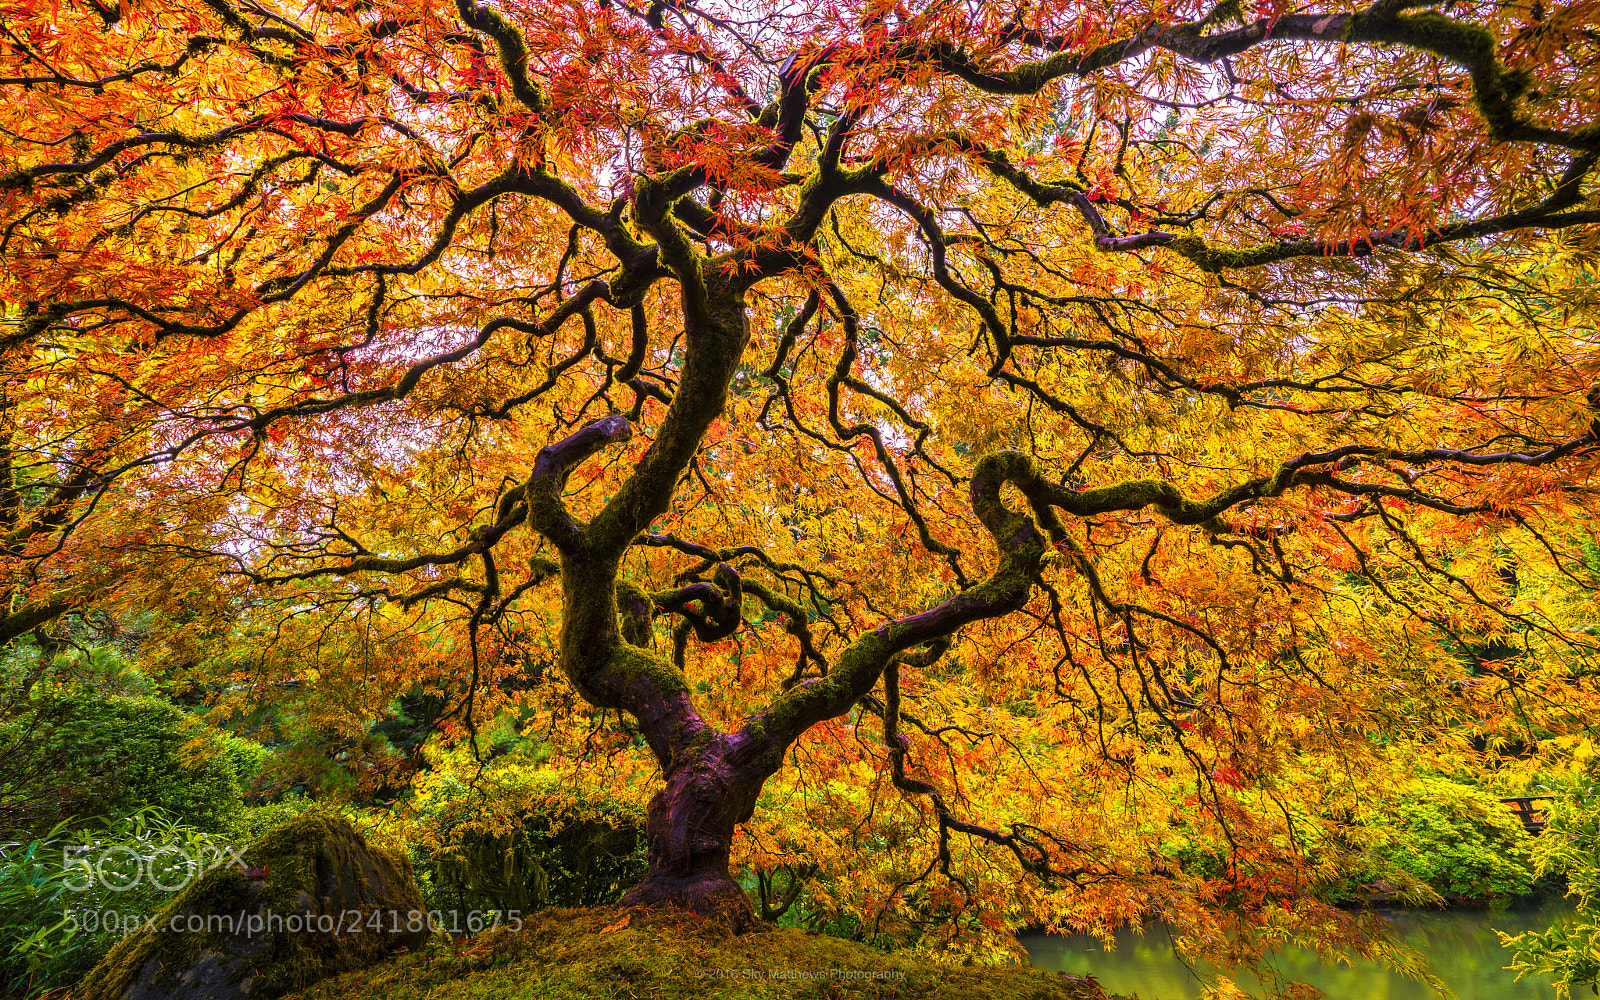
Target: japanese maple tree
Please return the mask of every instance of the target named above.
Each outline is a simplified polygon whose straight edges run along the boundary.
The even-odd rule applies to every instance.
[[[922,831],[883,843],[908,872],[881,885],[880,913],[921,892],[927,912],[961,912],[979,878],[1132,885],[1124,918],[1161,893],[1336,939],[1354,930],[1311,902],[1318,882],[1299,831],[1393,741],[1582,726],[1592,684],[1572,667],[1591,654],[1600,360],[1594,333],[1600,62],[1592,2],[1539,2],[907,3],[331,2],[7,2],[0,9],[0,241],[10,369],[48,356],[52,381],[20,376],[6,393],[57,393],[84,447],[140,412],[139,456],[114,467],[122,500],[83,522],[110,551],[144,553],[168,575],[199,564],[256,603],[272,669],[301,676],[329,714],[357,726],[419,680],[451,700],[443,722],[464,737],[559,670],[566,690],[640,734],[661,774],[648,810],[650,872],[626,900],[749,916],[729,855],[786,762],[918,817]],[[1221,844],[1222,869],[1202,871],[1158,846],[1179,825]],[[962,866],[976,843],[991,874]]]

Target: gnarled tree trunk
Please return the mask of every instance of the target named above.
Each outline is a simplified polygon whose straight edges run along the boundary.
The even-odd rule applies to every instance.
[[[711,266],[676,223],[672,208],[700,182],[687,176],[636,187],[634,208],[639,227],[657,238],[657,259],[679,279],[686,353],[672,400],[650,444],[620,487],[587,523],[573,516],[563,497],[571,470],[603,449],[632,438],[631,419],[618,413],[603,417],[540,450],[527,484],[504,501],[485,540],[523,520],[558,549],[563,592],[561,666],[579,693],[591,704],[632,714],[662,769],[665,787],[651,800],[647,816],[649,873],[623,897],[626,905],[675,906],[724,921],[736,933],[757,923],[750,904],[728,870],[734,830],[751,817],[764,780],[781,767],[785,750],[813,724],[843,715],[874,689],[887,665],[917,645],[942,642],[964,624],[1014,611],[1024,603],[1047,545],[1031,519],[1005,507],[999,491],[1008,480],[1022,487],[1055,542],[1066,539],[1029,458],[1014,452],[981,459],[969,487],[974,511],[993,537],[1001,557],[993,575],[931,609],[889,622],[855,638],[822,670],[823,677],[800,678],[734,733],[716,730],[697,711],[682,665],[652,649],[652,619],[658,609],[679,614],[705,642],[731,633],[739,625],[743,587],[734,566],[718,563],[711,582],[699,581],[672,591],[649,595],[620,576],[623,556],[670,506],[673,493],[715,419],[724,411],[730,386],[751,336],[743,297],[761,272]],[[1014,838],[949,819],[935,796],[942,838],[952,829],[1017,847]],[[853,361],[856,322],[847,302],[837,294],[851,340],[840,371]],[[897,770],[897,786],[917,792],[932,790],[909,784]],[[635,311],[635,333],[644,338],[643,311]],[[800,267],[797,258],[771,261],[773,266]],[[805,612],[796,606],[782,609],[803,621]],[[818,296],[797,320],[809,320]],[[625,634],[618,621],[624,613],[630,620]]]
[[[729,739],[717,734],[703,750],[677,755],[674,768],[665,775],[665,786],[653,796],[648,809],[646,827],[650,866],[643,880],[627,892],[622,901],[624,905],[675,906],[728,923],[730,929],[738,933],[756,923],[746,895],[729,874],[729,858],[735,826],[750,819],[766,775],[734,764],[728,757]]]

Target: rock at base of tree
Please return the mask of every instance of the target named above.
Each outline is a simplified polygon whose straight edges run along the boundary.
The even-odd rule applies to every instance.
[[[401,948],[418,948],[428,937],[426,910],[404,857],[369,846],[347,821],[337,815],[309,813],[267,832],[243,853],[243,864],[220,864],[185,888],[139,932],[120,941],[89,975],[76,995],[83,1000],[262,1000],[283,995],[327,976],[369,966]]]

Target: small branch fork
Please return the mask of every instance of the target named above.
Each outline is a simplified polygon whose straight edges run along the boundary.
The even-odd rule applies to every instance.
[[[971,887],[953,871],[949,844],[952,833],[963,834],[1008,849],[1016,859],[1020,868],[1048,884],[1061,881],[1081,887],[1106,876],[1105,870],[1092,866],[1062,869],[1053,865],[1053,858],[1060,853],[1081,853],[1082,847],[1031,824],[1013,824],[1011,833],[1007,833],[957,818],[933,783],[907,776],[906,759],[911,743],[900,733],[900,664],[926,666],[941,655],[944,647],[931,647],[925,654],[899,655],[884,668],[884,742],[889,752],[893,783],[896,788],[914,795],[925,796],[932,806],[937,823],[939,840],[937,864],[941,873],[962,887],[970,904],[975,899]]]

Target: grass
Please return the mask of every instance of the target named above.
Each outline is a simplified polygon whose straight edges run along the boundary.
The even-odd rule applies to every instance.
[[[327,980],[294,995],[290,1000],[568,1000],[575,998],[614,998],[630,1000],[827,1000],[846,997],[931,1000],[1108,1000],[1094,980],[1068,978],[1021,966],[987,967],[946,965],[912,953],[884,953],[856,943],[793,929],[768,929],[734,937],[710,923],[682,913],[607,908],[539,911],[516,934],[502,928],[454,945],[439,942],[381,965]]]

